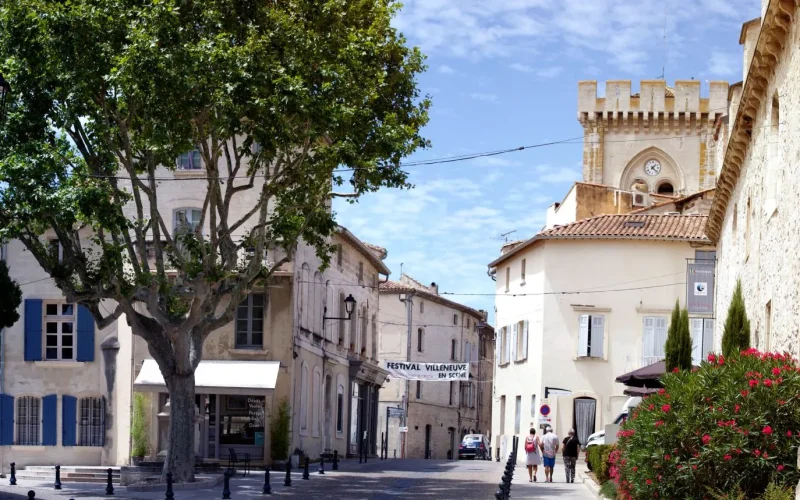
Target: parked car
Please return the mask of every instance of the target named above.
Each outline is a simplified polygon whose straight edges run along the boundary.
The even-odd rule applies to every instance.
[[[623,406],[621,412],[614,421],[613,424],[622,425],[627,419],[630,411],[632,411],[641,401],[641,397],[630,397]],[[605,444],[605,430],[601,430],[590,435],[587,439],[587,443],[585,444],[585,448],[589,448],[590,446],[603,445]]]
[[[485,435],[479,434],[469,434],[464,437],[459,447],[458,455],[458,459],[463,459],[468,458],[475,459],[490,460],[491,458],[489,451],[489,442]]]

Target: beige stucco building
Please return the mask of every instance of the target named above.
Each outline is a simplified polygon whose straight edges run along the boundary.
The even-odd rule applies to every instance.
[[[486,314],[440,296],[436,284],[425,285],[404,274],[399,281],[389,281],[380,285],[381,305],[379,312],[380,359],[396,361],[444,362],[457,361],[470,363],[470,381],[407,381],[391,377],[380,391],[379,430],[386,433],[387,407],[406,407],[406,386],[410,391],[408,406],[407,433],[401,433],[400,428],[403,423],[400,418],[389,418],[388,429],[387,456],[440,459],[457,458],[461,438],[467,433],[483,433],[489,435],[491,428],[491,405],[493,330],[485,324]],[[411,311],[410,356],[408,349],[408,307]]]
[[[19,308],[20,321],[2,332],[0,351],[0,466],[5,472],[12,461],[19,467],[48,464],[77,465],[123,464],[128,458],[132,340],[128,324],[119,321],[104,329],[97,329],[88,310],[67,302],[33,257],[19,241],[11,241],[1,249],[11,277],[21,285],[23,300]],[[43,235],[45,241],[55,240],[55,233]],[[106,302],[101,304],[111,310],[114,305]],[[53,251],[59,251],[56,241]]]
[[[762,1],[762,16],[744,24],[740,38],[743,49],[743,82],[733,86],[728,98],[730,119],[720,132],[719,175],[716,197],[709,216],[707,234],[718,243],[718,280],[716,307],[720,318],[725,318],[737,279],[741,279],[746,308],[751,324],[751,345],[763,350],[791,352],[795,356],[799,355],[800,307],[796,298],[800,278],[800,263],[795,255],[800,244],[800,234],[797,199],[800,194],[800,185],[793,162],[800,156],[800,147],[794,133],[800,122],[796,101],[800,92],[800,65],[798,61],[798,1]],[[723,326],[721,320],[716,326],[716,345],[720,346]]]
[[[560,435],[575,427],[581,440],[615,418],[626,398],[623,385],[613,382],[620,374],[662,360],[670,313],[677,299],[684,307],[690,302],[690,321],[696,362],[711,349],[714,315],[712,306],[714,246],[704,233],[705,219],[715,194],[715,159],[719,152],[719,130],[727,114],[727,82],[710,82],[707,98],[702,96],[700,81],[676,81],[673,88],[662,81],[641,81],[639,92],[631,93],[631,81],[606,81],[604,97],[598,97],[596,81],[578,82],[578,119],[584,130],[583,181],[574,184],[562,201],[548,208],[544,229],[530,239],[505,244],[499,257],[488,265],[496,283],[496,359],[492,433],[504,454],[511,436],[526,434],[529,427],[553,426]],[[543,401],[553,411],[547,416],[540,411]],[[697,273],[705,273],[710,279],[700,282]]]
[[[281,266],[267,282],[260,282],[239,306],[234,321],[208,336],[196,375],[195,453],[199,459],[227,461],[230,450],[249,454],[254,462],[271,461],[270,421],[281,399],[288,401],[291,417],[290,453],[297,451],[314,457],[337,450],[340,455],[376,454],[378,391],[387,373],[378,366],[377,333],[378,283],[391,273],[383,262],[387,250],[364,243],[344,227],[339,227],[330,240],[337,248],[326,270],[315,250],[301,241],[289,261]],[[0,461],[12,456],[19,467],[34,464],[124,465],[129,462],[131,443],[130,426],[134,395],[143,394],[148,428],[147,456],[154,459],[165,453],[170,410],[165,382],[143,339],[133,336],[124,315],[107,328],[96,331],[94,320],[80,307],[64,303],[62,295],[19,241],[11,241],[2,249],[14,279],[23,284],[24,298],[19,322],[4,332],[0,418]],[[199,220],[206,193],[205,169],[185,168],[181,158],[177,170],[157,169],[156,177],[176,180],[161,183],[159,213],[172,224],[173,235],[185,225],[194,228]],[[230,217],[238,219],[248,212],[259,186],[233,199]],[[264,259],[275,263],[284,256],[280,249],[269,248]],[[254,222],[239,227],[237,237],[244,237]],[[354,312],[347,314],[345,298],[355,300]],[[107,303],[106,310],[113,311],[116,305]]]

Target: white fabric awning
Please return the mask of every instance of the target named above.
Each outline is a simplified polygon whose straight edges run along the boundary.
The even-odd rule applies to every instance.
[[[238,361],[206,360],[200,362],[195,372],[195,389],[197,394],[263,395],[267,395],[275,389],[280,365],[279,361]],[[166,392],[167,388],[161,372],[155,360],[148,359],[143,362],[142,368],[134,383],[134,390],[142,392]]]

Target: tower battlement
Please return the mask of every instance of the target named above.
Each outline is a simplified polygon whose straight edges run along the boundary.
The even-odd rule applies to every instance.
[[[578,120],[586,127],[593,127],[599,122],[605,122],[607,128],[633,128],[637,130],[641,127],[647,131],[651,129],[672,129],[675,123],[682,129],[693,129],[712,126],[717,118],[726,114],[728,83],[723,81],[711,81],[709,97],[700,97],[700,80],[676,80],[673,88],[668,86],[664,80],[641,80],[639,93],[631,94],[631,80],[610,80],[605,82],[606,88],[605,97],[597,97],[597,80],[578,82]]]

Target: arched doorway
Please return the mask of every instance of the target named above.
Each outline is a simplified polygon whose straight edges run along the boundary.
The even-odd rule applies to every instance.
[[[573,427],[581,444],[584,445],[588,442],[588,437],[595,432],[595,422],[597,401],[593,398],[587,397],[580,397],[573,400]]]

